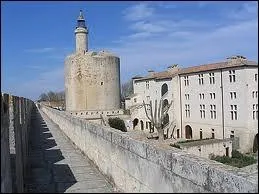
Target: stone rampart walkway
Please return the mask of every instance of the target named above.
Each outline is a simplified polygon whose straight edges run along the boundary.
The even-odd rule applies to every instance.
[[[29,142],[29,156],[28,160],[29,170],[28,176],[25,180],[26,191],[35,193],[38,192],[59,193],[68,192],[83,193],[106,192],[113,192],[113,187],[89,160],[89,159],[79,152],[65,136],[60,130],[58,126],[49,119],[44,113],[36,111],[36,115],[32,115],[32,125]]]

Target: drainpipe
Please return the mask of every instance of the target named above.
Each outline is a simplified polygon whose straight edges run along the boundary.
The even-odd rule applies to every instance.
[[[224,102],[223,98],[224,100],[223,95],[224,95],[223,90],[223,85],[222,72],[222,68],[221,71],[221,91],[222,105],[221,103],[222,107],[222,119],[223,133],[223,140],[225,138],[224,131]]]
[[[181,92],[181,78],[179,75],[180,89],[180,108],[181,122],[181,139],[182,137],[182,105]]]

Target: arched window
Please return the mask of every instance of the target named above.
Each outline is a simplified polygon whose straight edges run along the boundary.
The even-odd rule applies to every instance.
[[[136,127],[138,123],[138,119],[136,117],[133,121],[133,129],[135,129],[135,127]]]
[[[192,139],[192,128],[188,125],[186,126],[185,127],[185,133],[186,139]]]
[[[253,151],[254,153],[258,151],[258,135],[257,133],[254,139],[253,147]]]
[[[161,96],[162,96],[168,92],[168,86],[165,82],[162,86],[161,91]]]
[[[167,106],[169,105],[167,104],[169,104],[167,99],[163,100],[163,108]]]

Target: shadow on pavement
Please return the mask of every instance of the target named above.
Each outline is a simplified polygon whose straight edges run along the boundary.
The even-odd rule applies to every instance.
[[[70,168],[67,164],[54,164],[64,159],[62,153],[58,147],[55,148],[57,145],[55,140],[49,129],[38,110],[36,108],[32,115],[31,124],[31,128],[29,136],[29,144],[28,167],[28,175],[25,180],[25,191],[30,193],[41,192],[47,193],[54,192],[65,192],[66,190],[77,182]]]

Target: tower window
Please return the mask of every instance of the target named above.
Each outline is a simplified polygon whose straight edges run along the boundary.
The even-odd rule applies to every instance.
[[[103,85],[103,82],[101,82],[101,85]]]

